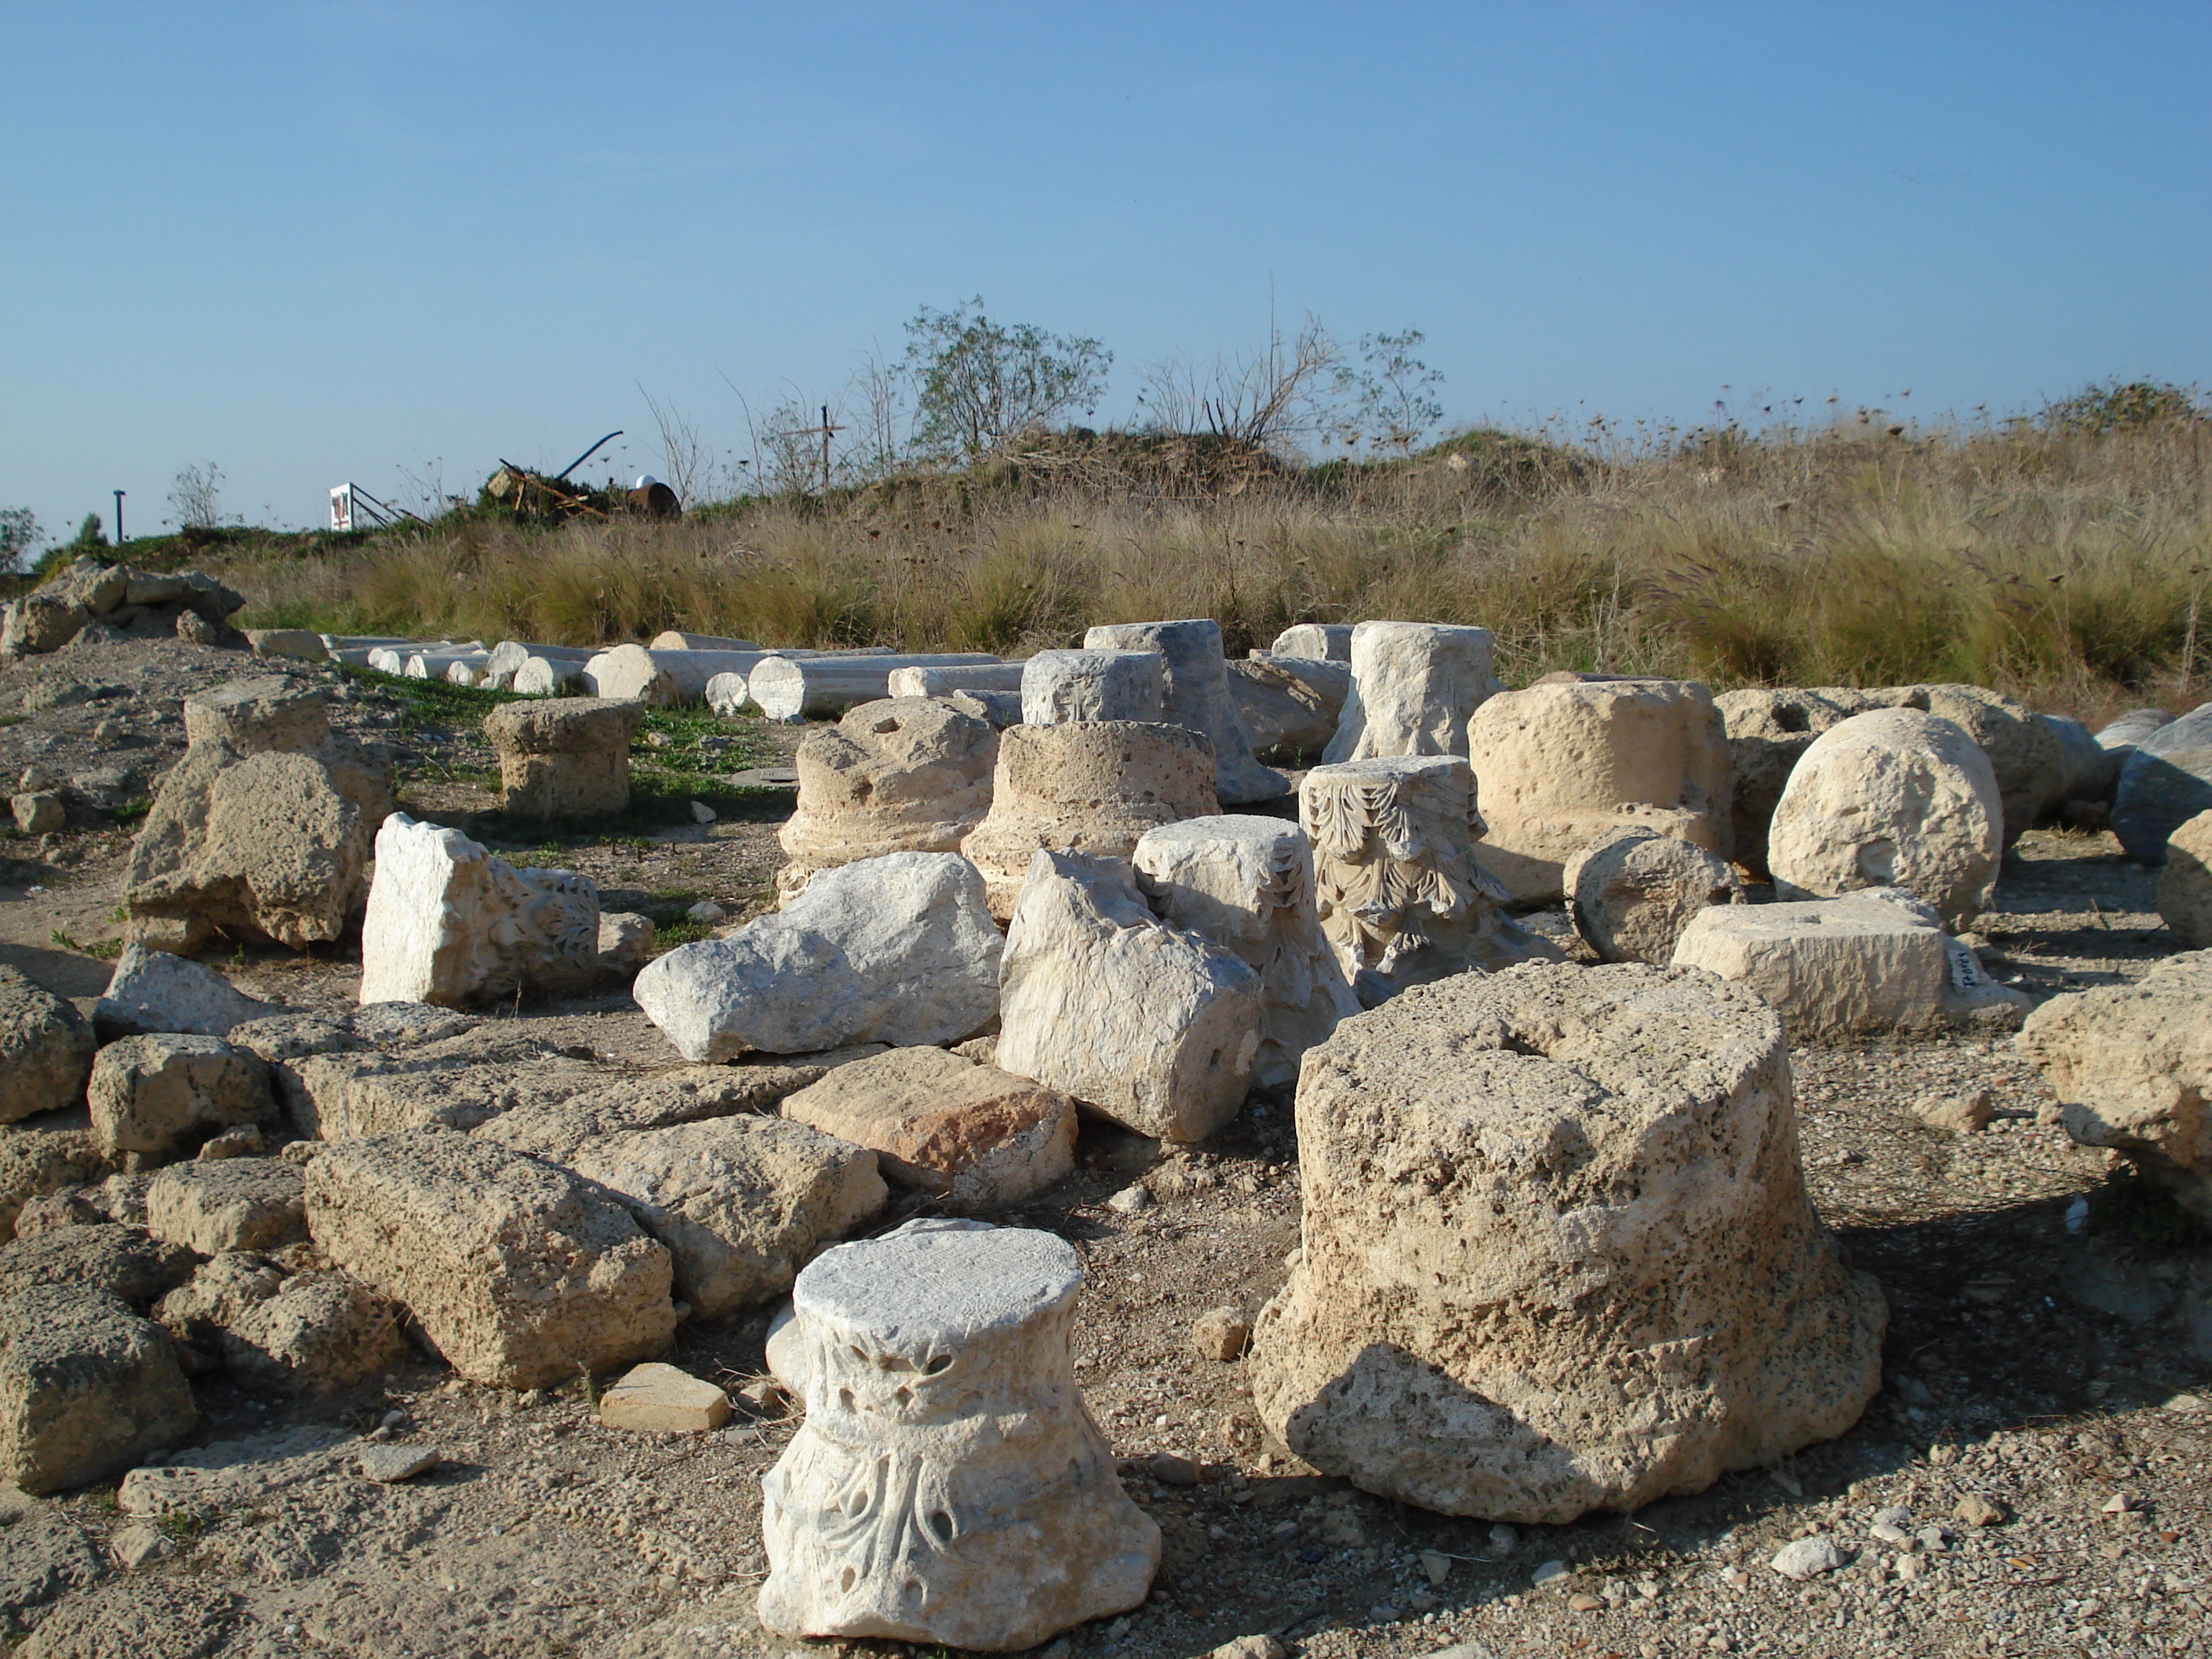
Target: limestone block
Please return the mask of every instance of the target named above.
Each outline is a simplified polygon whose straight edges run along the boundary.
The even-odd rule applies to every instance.
[[[803,890],[816,871],[902,851],[952,853],[988,811],[1000,738],[991,725],[933,698],[910,696],[863,703],[848,712],[834,728],[811,732],[799,745],[795,764],[799,781],[795,811],[778,834],[788,860],[777,875],[778,891],[787,902]]]
[[[11,1123],[39,1113],[73,1107],[83,1100],[97,1046],[93,1029],[68,1001],[56,996],[15,968],[0,963],[0,1123]]]
[[[185,700],[186,752],[162,781],[125,867],[121,895],[131,938],[153,949],[188,951],[221,930],[267,937],[295,949],[337,939],[366,899],[372,841],[392,803],[388,759],[383,754],[331,734],[321,692],[280,677],[234,683]]]
[[[6,1346],[0,1352],[0,1475],[31,1495],[47,1495],[119,1474],[152,1453],[175,1445],[191,1433],[198,1420],[190,1389],[167,1333],[109,1294],[80,1285],[33,1288],[10,1300],[0,1319]]]
[[[632,997],[687,1060],[731,1060],[750,1049],[800,1054],[872,1041],[898,1046],[950,1042],[974,1035],[995,1012],[1001,938],[986,907],[983,878],[964,858],[954,854],[902,852],[822,871],[793,902],[722,938],[681,946],[654,959],[636,977]]]
[[[1492,672],[1492,635],[1486,629],[1430,623],[1368,621],[1355,625],[1349,647],[1353,684],[1344,702],[1337,730],[1322,757],[1328,764],[1401,755],[1466,755],[1468,720],[1477,708],[1502,688]]]
[[[2185,821],[2212,807],[2212,702],[2208,702],[2141,738],[2122,767],[2112,812],[2112,827],[2129,854],[2137,863],[2154,867],[2164,863],[2166,839]]]
[[[260,1060],[210,1036],[162,1035],[125,1038],[98,1051],[87,1091],[96,1146],[106,1155],[128,1152],[163,1158],[191,1148],[215,1134],[237,1125],[273,1123],[277,1115],[268,1066]]]
[[[1803,1192],[1786,1043],[1779,1020],[1749,992],[1693,971],[1636,965],[1541,966],[1425,986],[1350,1021],[1307,1060],[1297,1103],[1304,1198],[1303,1255],[1255,1322],[1249,1372],[1262,1423],[1310,1464],[1376,1493],[1431,1510],[1520,1523],[1569,1522],[1594,1509],[1631,1510],[1843,1433],[1879,1389],[1885,1304],[1873,1279],[1851,1271]]]
[[[580,1368],[604,1370],[656,1356],[666,1347],[675,1328],[669,1251],[645,1235],[615,1197],[566,1170],[466,1135],[428,1130],[331,1146],[307,1166],[307,1201],[310,1231],[318,1249],[335,1266],[408,1309],[446,1361],[468,1380],[514,1388],[542,1387],[574,1379]]]
[[[1000,732],[1024,721],[1020,691],[962,690],[944,693],[941,699],[960,712],[987,721]]]
[[[485,716],[482,729],[499,756],[506,812],[526,819],[615,816],[627,810],[629,800],[629,745],[642,717],[641,703],[592,698],[550,698],[541,702],[503,704]]]
[[[376,835],[376,871],[362,930],[362,1002],[398,1001],[453,1005],[513,995],[518,988],[574,989],[589,984],[598,972],[598,899],[591,879],[571,872],[514,868],[460,832],[393,812]]]
[[[1271,655],[1350,663],[1353,625],[1348,624],[1301,623],[1294,625],[1279,633],[1268,649]]]
[[[2050,793],[2042,805],[2037,819],[2039,823],[2057,814],[2070,801],[2111,803],[2123,757],[2102,746],[2085,725],[2069,717],[2039,713],[2034,718],[2046,726],[2057,739],[2059,757]]]
[[[1599,836],[1622,824],[1638,824],[1692,842],[1724,858],[1729,854],[1729,757],[1723,722],[1705,687],[1696,683],[1650,678],[1541,684],[1489,699],[1468,724],[1468,747],[1490,827],[1482,859],[1516,902],[1554,902],[1563,897],[1565,862]]]
[[[468,1033],[417,1043],[398,1053],[354,1048],[300,1055],[272,1067],[295,1127],[311,1139],[347,1141],[431,1127],[466,1131],[512,1111],[549,1109],[610,1085],[609,1068],[565,1056],[527,1037]]]
[[[702,1432],[718,1429],[728,1421],[732,1408],[724,1390],[677,1367],[654,1361],[632,1368],[601,1394],[597,1411],[600,1422],[611,1428],[657,1432]]]
[[[1073,1100],[1057,1091],[933,1047],[897,1048],[836,1069],[783,1100],[784,1118],[874,1152],[884,1176],[964,1208],[1019,1202],[1072,1173],[1077,1121]]]
[[[601,913],[599,919],[598,952],[599,965],[603,972],[626,977],[634,976],[649,957],[655,931],[650,918],[631,912]]]
[[[2171,834],[2157,890],[2158,910],[2168,927],[2192,949],[2212,948],[2212,810],[2187,820]]]
[[[0,623],[0,659],[52,653],[69,643],[89,619],[89,613],[65,593],[44,587],[22,596],[8,607],[4,622]]]
[[[1153,917],[1122,860],[1041,850],[1035,854],[1007,933],[1000,988],[1000,1030],[995,1053],[1000,1068],[1062,1091],[1085,1106],[1143,1134],[1174,1143],[1196,1142],[1232,1120],[1242,1107],[1261,1039],[1260,977],[1235,956],[1192,934],[1177,932]]]
[[[996,663],[1000,659],[988,653],[895,653],[884,652],[864,654],[771,655],[750,670],[747,684],[750,701],[769,719],[787,723],[840,716],[854,706],[888,696],[890,673],[901,667],[933,667]]]
[[[93,1026],[103,1039],[144,1034],[185,1034],[225,1038],[240,1024],[271,1016],[275,1007],[237,991],[222,973],[200,963],[132,943],[123,948],[108,984],[95,1007]]]
[[[1255,761],[1231,699],[1220,626],[1213,620],[1205,618],[1091,627],[1085,634],[1085,648],[1155,650],[1162,654],[1165,679],[1163,721],[1202,733],[1212,745],[1216,766],[1216,795],[1224,805],[1235,805],[1280,799],[1291,791],[1287,778]]]
[[[1747,903],[1746,895],[1730,865],[1699,846],[1641,826],[1625,826],[1605,833],[1568,861],[1563,877],[1571,915],[1577,933],[1605,962],[1638,961],[1664,967],[1673,961],[1679,937],[1694,915],[1709,906]]]
[[[82,556],[52,576],[46,586],[72,599],[93,616],[104,616],[125,603],[132,574],[125,567],[112,564],[90,556]]]
[[[2122,764],[2141,741],[2161,726],[2171,722],[2174,716],[2164,709],[2146,707],[2125,712],[2094,733],[2100,746],[2118,756]]]
[[[992,915],[1008,920],[1035,854],[1040,848],[1065,849],[1091,855],[1126,858],[1146,832],[1163,823],[1218,813],[1210,746],[1205,737],[1179,726],[1127,721],[1070,721],[1009,728],[1001,734],[990,812],[962,842],[962,851],[984,875]]]
[[[10,797],[9,807],[17,831],[26,836],[38,836],[61,831],[67,824],[67,811],[62,796],[49,791],[20,792]]]
[[[1348,664],[1313,658],[1255,655],[1226,664],[1231,702],[1255,751],[1263,753],[1279,749],[1309,756],[1318,756],[1333,738],[1352,683]]]
[[[2212,951],[2195,951],[2159,961],[2136,983],[2052,998],[2029,1015],[2016,1041],[2062,1103],[2068,1134],[2083,1146],[2116,1150],[2166,1187],[2204,1224],[2212,1226]]]
[[[1150,647],[1139,649],[1046,650],[1036,653],[1024,663],[1021,686],[1024,722],[1036,726],[1070,722],[1122,721],[1161,722],[1166,701],[1166,662],[1164,654]]]
[[[1359,1010],[1347,978],[1321,927],[1316,904],[1313,853],[1306,836],[1296,824],[1254,816],[1222,815],[1182,820],[1147,831],[1132,854],[1138,883],[1155,914],[1172,927],[1197,934],[1234,955],[1260,976],[1261,1035],[1250,1080],[1258,1086],[1294,1085],[1304,1052],[1328,1037],[1340,1020]]]
[[[890,698],[941,697],[956,691],[1020,692],[1026,665],[1024,662],[995,662],[933,666],[904,666],[893,670],[887,684],[887,694]]]
[[[649,642],[649,648],[655,650],[714,651],[759,651],[766,648],[750,640],[666,629]]]
[[[1956,724],[1983,750],[1991,766],[2002,801],[2005,842],[2008,846],[2040,818],[2066,783],[2063,744],[2051,726],[2016,700],[1979,686],[1955,684],[1930,684],[1911,688],[1926,694],[1928,713]]]
[[[256,657],[308,662],[327,662],[330,655],[319,634],[312,630],[294,629],[244,630],[252,653]]]
[[[1491,973],[1523,961],[1558,959],[1559,951],[1504,914],[1504,890],[1474,858],[1474,842],[1486,833],[1471,768],[1455,755],[1378,757],[1314,768],[1301,783],[1298,822],[1313,848],[1317,912],[1342,969],[1363,1005],[1371,1006],[1407,987],[1476,969]]]
[[[779,1118],[738,1115],[589,1140],[569,1157],[569,1168],[623,1199],[640,1224],[672,1253],[675,1293],[701,1317],[712,1319],[767,1301],[787,1291],[797,1271],[824,1245],[874,1217],[889,1195],[873,1152]]]
[[[176,1164],[157,1172],[146,1190],[146,1227],[154,1238],[185,1246],[200,1255],[211,1256],[225,1251],[270,1249],[305,1238],[304,1178],[301,1167],[279,1158],[243,1158]]]
[[[1672,959],[1674,965],[1697,967],[1746,985],[1782,1015],[1794,1042],[1829,1042],[1879,1030],[1932,1030],[1959,1024],[2014,1026],[2027,1010],[2025,995],[1988,981],[1971,952],[1942,933],[1931,908],[1901,889],[1869,889],[1833,900],[1708,908],[1694,915],[1683,930]]]
[[[109,1172],[109,1165],[95,1145],[88,1109],[81,1107],[72,1111],[51,1113],[12,1123],[0,1137],[0,1242],[13,1237],[24,1206],[38,1198],[100,1179]]]
[[[1926,708],[1924,690],[1911,686],[1869,690],[1852,688],[1753,688],[1724,692],[1713,700],[1723,722],[1730,760],[1732,855],[1736,862],[1759,879],[1766,878],[1768,826],[1790,772],[1816,737],[1852,716],[1881,708]]]
[[[39,1287],[88,1287],[106,1293],[137,1310],[145,1310],[191,1276],[196,1263],[189,1249],[154,1238],[137,1227],[105,1222],[64,1226],[15,1240],[0,1255],[0,1307],[12,1305]]]
[[[799,1278],[791,1344],[803,1358],[805,1423],[764,1480],[763,1539],[771,1568],[757,1609],[765,1626],[788,1636],[878,1638],[998,1652],[1030,1648],[1073,1626],[1138,1606],[1147,1594],[1159,1558],[1160,1530],[1119,1488],[1110,1450],[1085,1407],[1073,1374],[1069,1337],[1084,1273],[1073,1247],[1042,1231],[923,1224],[827,1252]]]
[[[410,1358],[396,1306],[368,1286],[343,1273],[307,1270],[284,1277],[274,1293],[243,1307],[219,1334],[219,1354],[234,1379],[246,1388],[288,1395],[313,1397],[339,1393],[381,1371],[400,1366]]]
[[[773,1112],[786,1097],[823,1077],[822,1066],[696,1066],[628,1076],[556,1099],[550,1097],[516,1106],[483,1121],[473,1133],[483,1138],[552,1163],[565,1164],[588,1143],[627,1133],[743,1114]]]
[[[1868,887],[1903,886],[1931,905],[1946,926],[1964,927],[1990,901],[2002,846],[2002,805],[1988,759],[1963,730],[1948,720],[1908,708],[1859,714],[1832,728],[1809,746],[1790,777],[1770,826],[1769,861],[1778,896],[1792,899],[1832,896]]]

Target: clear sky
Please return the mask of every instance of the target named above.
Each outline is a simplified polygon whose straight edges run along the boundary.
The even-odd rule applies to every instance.
[[[994,317],[1100,337],[1117,356],[1102,421],[1127,416],[1145,362],[1257,343],[1268,312],[1316,313],[1340,335],[1418,325],[1457,422],[1587,410],[1691,420],[1752,390],[1917,412],[2023,408],[2112,374],[2212,381],[2212,5],[1492,3],[517,6],[467,3],[0,4],[0,506],[29,506],[53,535],[127,489],[126,528],[153,532],[181,465],[218,462],[228,511],[258,523],[319,523],[331,484],[402,492],[404,471],[471,491],[500,458],[557,468],[606,428],[627,428],[627,467],[662,471],[641,386],[724,447],[743,443],[739,401],[830,393],[872,344],[895,354],[915,308],[983,295]]]

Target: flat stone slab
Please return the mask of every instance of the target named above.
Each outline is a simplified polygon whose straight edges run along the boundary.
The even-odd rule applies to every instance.
[[[732,1408],[724,1390],[666,1363],[647,1363],[634,1367],[603,1393],[599,1404],[599,1419],[608,1427],[649,1431],[698,1432],[718,1429],[728,1421]]]

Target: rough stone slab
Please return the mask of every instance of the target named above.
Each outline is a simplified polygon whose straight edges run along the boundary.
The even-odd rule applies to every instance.
[[[38,1114],[71,1108],[83,1101],[97,1044],[93,1029],[68,1001],[56,996],[13,967],[0,964],[0,1123],[11,1123]]]
[[[313,1139],[350,1140],[430,1127],[467,1131],[511,1110],[553,1105],[609,1085],[606,1067],[568,1058],[527,1037],[470,1032],[393,1053],[366,1049],[308,1055],[286,1063],[278,1073],[289,1114],[300,1133]]]
[[[287,1276],[274,1294],[246,1305],[220,1334],[221,1356],[232,1377],[245,1388],[289,1396],[317,1397],[343,1392],[375,1375],[406,1364],[411,1356],[400,1327],[398,1309],[371,1288],[343,1273],[308,1271]]]
[[[41,1287],[80,1286],[97,1289],[139,1310],[148,1308],[191,1275],[195,1263],[189,1249],[151,1237],[138,1228],[106,1223],[58,1228],[14,1242],[0,1251],[0,1307]]]
[[[314,1243],[335,1266],[405,1307],[449,1364],[471,1381],[517,1388],[542,1387],[574,1377],[580,1366],[599,1370],[655,1356],[666,1347],[675,1328],[669,1251],[645,1235],[617,1199],[568,1171],[466,1135],[429,1130],[332,1146],[308,1166],[306,1201]]]
[[[614,816],[627,811],[629,801],[629,745],[642,718],[644,706],[635,702],[590,698],[551,698],[538,702],[502,704],[484,716],[483,731],[500,757],[505,811],[519,817],[546,819]]]
[[[2131,859],[2154,868],[2164,861],[2166,839],[2188,819],[2212,808],[2212,702],[2208,702],[2140,738],[2123,765],[2117,787],[2112,824]]]
[[[276,1016],[277,1009],[236,990],[222,973],[198,962],[133,943],[125,945],[94,1011],[94,1025],[103,1040],[137,1035],[173,1033],[224,1038],[240,1024]]]
[[[904,852],[822,871],[783,910],[757,919],[724,939],[683,945],[653,960],[636,977],[632,997],[687,1060],[728,1060],[750,1049],[795,1055],[868,1041],[902,1046],[954,1042],[975,1034],[995,1012],[1001,939],[986,906],[983,879],[966,860],[953,854]]]
[[[10,1297],[0,1312],[0,1333],[7,1339],[0,1354],[0,1475],[35,1496],[69,1490],[120,1474],[153,1451],[165,1449],[187,1437],[198,1420],[191,1394],[167,1333],[113,1296],[87,1285],[39,1285]]]
[[[675,1291],[700,1317],[712,1319],[787,1291],[799,1268],[823,1246],[877,1213],[888,1196],[872,1152],[778,1118],[738,1115],[609,1137],[581,1146],[568,1161],[577,1174],[624,1199],[641,1225],[665,1246],[673,1259]]]
[[[226,1251],[264,1249],[306,1238],[304,1177],[299,1166],[275,1158],[237,1158],[213,1162],[196,1161],[173,1165],[156,1173],[146,1191],[147,1229],[153,1237],[210,1256]]]
[[[661,1432],[702,1432],[720,1428],[731,1418],[732,1404],[724,1390],[675,1366],[659,1363],[648,1363],[633,1368],[601,1393],[598,1411],[599,1420],[611,1428]]]
[[[473,1132],[481,1138],[553,1163],[564,1163],[587,1143],[610,1136],[746,1113],[773,1112],[787,1096],[809,1086],[825,1074],[822,1067],[809,1066],[709,1066],[628,1076],[558,1100],[548,1099],[516,1107],[492,1118]]]
[[[1176,1143],[1197,1142],[1234,1118],[1242,1106],[1261,1036],[1260,976],[1232,954],[1190,934],[1176,932],[1153,916],[1122,861],[1041,850],[1034,855],[1007,937],[1000,991],[998,1066],[1066,1092],[1090,1109],[1143,1134]]]
[[[1352,685],[1349,665],[1317,658],[1255,656],[1226,663],[1229,694],[1239,723],[1256,754],[1277,750],[1317,757],[1333,738]]]
[[[1350,663],[1353,626],[1350,624],[1299,623],[1289,627],[1278,635],[1269,647],[1270,655]]]
[[[2166,1187],[2203,1222],[2212,1225],[2212,951],[2197,951],[2168,957],[2152,967],[2137,983],[2052,998],[2027,1017],[2016,1044],[2037,1065],[2063,1106],[2067,1133],[2081,1145],[2117,1150]]]
[[[1788,1051],[1780,1021],[1747,990],[1687,969],[1557,964],[1420,986],[1351,1021],[1307,1058],[1297,1103],[1304,1206],[1301,1255],[1286,1285],[1255,1321],[1249,1372],[1261,1421],[1305,1461],[1370,1492],[1443,1513],[1559,1524],[1597,1508],[1626,1511],[1843,1433],[1879,1390],[1885,1304],[1872,1278],[1853,1272],[1807,1200],[1799,1162]]]
[[[165,1157],[193,1148],[213,1135],[239,1125],[274,1123],[278,1112],[267,1064],[213,1037],[161,1035],[125,1038],[99,1050],[87,1091],[96,1145],[106,1155],[128,1152]]]
[[[2170,836],[2158,885],[2158,908],[2162,919],[2192,949],[2212,947],[2212,810],[2185,822]]]
[[[783,1117],[876,1152],[882,1172],[892,1181],[939,1195],[958,1207],[972,1207],[1018,1202],[1072,1173],[1076,1129],[1074,1103],[1063,1093],[935,1048],[905,1048],[838,1068],[782,1102]]]
[[[100,1179],[109,1171],[109,1164],[95,1146],[88,1109],[82,1107],[15,1121],[0,1137],[0,1242],[13,1237],[19,1215],[27,1202],[39,1197]]]
[[[411,1444],[372,1444],[362,1446],[356,1457],[360,1474],[373,1482],[388,1485],[408,1481],[438,1468],[443,1460],[437,1448]]]
[[[393,811],[376,835],[376,869],[362,928],[361,1002],[398,1001],[455,1005],[513,995],[519,988],[573,990],[587,986],[598,973],[598,897],[592,880],[573,872],[515,868],[461,833]]]

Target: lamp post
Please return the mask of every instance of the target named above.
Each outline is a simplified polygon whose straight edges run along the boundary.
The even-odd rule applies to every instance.
[[[112,492],[115,502],[115,543],[119,548],[125,541],[123,515],[123,501],[127,491],[118,489]]]

